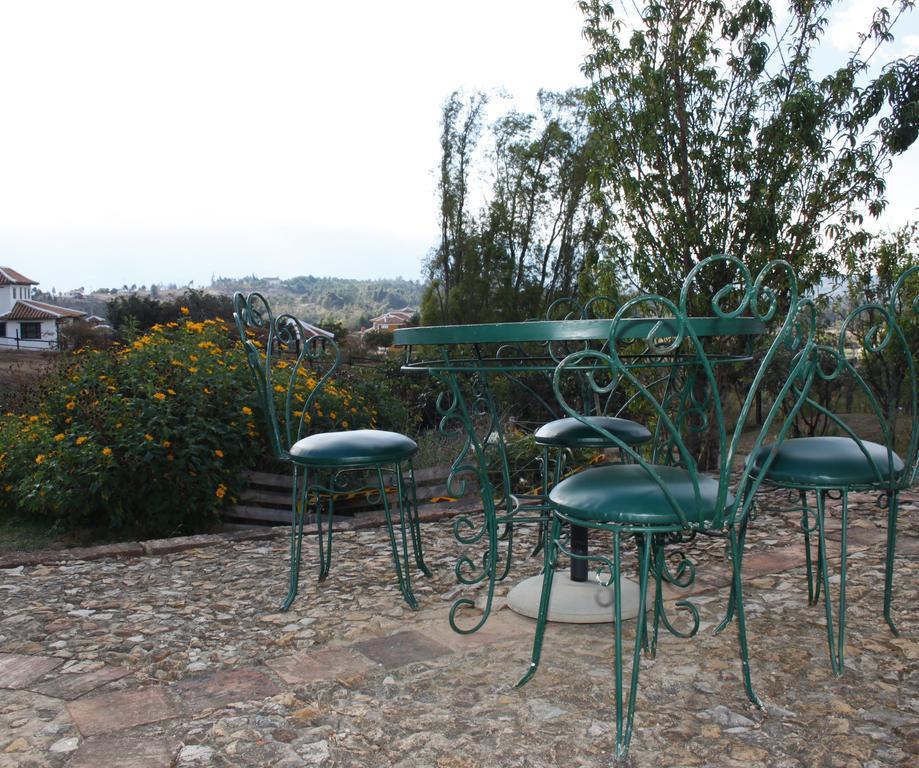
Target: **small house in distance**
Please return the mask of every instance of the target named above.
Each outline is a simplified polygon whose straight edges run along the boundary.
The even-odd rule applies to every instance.
[[[60,330],[62,326],[84,316],[84,312],[32,300],[32,289],[37,282],[8,267],[0,267],[0,348],[40,350],[58,349],[60,344]]]
[[[419,311],[411,307],[405,307],[399,310],[391,310],[386,312],[382,315],[371,319],[371,326],[370,331],[391,331],[407,325],[412,318]]]
[[[291,323],[291,328],[298,341],[302,340],[300,330],[301,326],[308,339],[317,336],[328,339],[334,339],[335,334],[303,320],[298,320],[300,326],[298,327],[295,323]]]

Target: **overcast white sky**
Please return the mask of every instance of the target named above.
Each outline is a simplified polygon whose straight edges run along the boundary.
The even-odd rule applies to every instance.
[[[37,279],[45,290],[165,282],[207,284],[212,276],[328,274],[346,277],[420,276],[422,259],[437,239],[435,185],[440,107],[451,90],[504,87],[529,109],[539,88],[562,89],[584,82],[579,68],[586,50],[575,0],[359,0],[338,4],[299,0],[59,0],[0,0],[0,262]],[[890,226],[916,217],[915,179],[919,170],[919,149],[912,147],[890,179]],[[830,27],[830,41],[844,48],[873,2],[853,0]],[[899,49],[919,50],[919,24],[914,17],[900,31]]]

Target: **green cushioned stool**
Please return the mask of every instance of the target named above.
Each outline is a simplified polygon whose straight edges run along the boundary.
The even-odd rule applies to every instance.
[[[730,506],[735,501],[731,493],[719,500],[719,485],[717,480],[705,475],[696,476],[681,467],[655,466],[653,472],[638,464],[621,464],[592,468],[566,479],[550,492],[549,498],[554,508],[574,521],[582,520],[625,525],[680,525],[678,510],[694,508],[698,519],[705,525],[716,517],[719,504]]]
[[[849,510],[849,494],[854,491],[877,491],[886,499],[888,535],[884,595],[884,617],[894,634],[898,632],[891,616],[892,587],[899,486],[906,475],[904,461],[887,446],[846,436],[820,436],[789,439],[779,445],[764,446],[749,458],[748,463],[755,474],[760,474],[765,464],[771,461],[762,478],[768,485],[798,491],[801,503],[809,604],[816,605],[823,587],[826,616],[826,626],[831,666],[835,675],[842,675],[844,668],[844,639],[846,620],[847,533]],[[840,576],[838,614],[834,623],[826,549],[826,501],[831,492],[841,496]],[[811,536],[815,531],[818,537],[816,575],[814,571]],[[808,505],[808,493],[814,493],[816,509],[811,510]],[[811,522],[812,511],[816,520]]]
[[[308,332],[302,323],[290,315],[274,316],[266,299],[260,293],[234,294],[234,316],[255,380],[275,458],[292,464],[294,483],[292,498],[289,590],[281,609],[287,611],[297,594],[304,522],[309,509],[315,510],[320,560],[319,581],[325,580],[331,565],[332,527],[336,497],[363,494],[381,499],[397,581],[404,600],[415,610],[418,606],[410,584],[410,547],[417,568],[427,576],[432,575],[424,563],[412,460],[419,447],[405,435],[376,429],[307,433],[313,420],[322,417],[319,407],[320,392],[332,390],[331,376],[340,360],[334,339]],[[395,484],[397,515],[395,524],[387,492]],[[265,334],[262,342],[255,337],[260,329]]]
[[[548,496],[549,451],[556,448],[552,485],[557,485],[564,473],[566,452],[573,450],[618,448],[622,444],[633,446],[644,444],[651,439],[651,433],[645,426],[629,419],[605,415],[596,415],[598,410],[606,410],[594,408],[593,414],[555,419],[539,427],[534,434],[535,444],[543,449],[543,495]],[[619,304],[612,298],[600,295],[591,299],[583,305],[574,297],[563,297],[553,302],[547,310],[546,319],[591,319],[599,317],[611,317],[619,308]],[[578,375],[578,388],[586,398],[586,402],[593,402],[586,373]],[[608,395],[604,400],[609,403]]]
[[[582,449],[616,449],[622,444],[633,446],[641,445],[651,439],[651,432],[641,424],[627,419],[607,416],[584,416],[583,420],[572,417],[558,419],[545,424],[534,432],[535,444],[543,449],[542,469],[542,493],[544,498],[548,498],[550,483],[549,477],[550,455],[554,448],[554,455],[551,487],[557,486],[565,472],[566,456],[570,451]],[[548,530],[548,513],[540,523],[539,544],[534,552],[545,546],[545,534]],[[577,563],[574,568],[580,573],[578,580],[584,580],[582,571]]]
[[[603,434],[600,430],[604,430],[628,445],[639,445],[651,439],[651,432],[641,424],[627,419],[604,416],[588,416],[582,421],[572,417],[554,420],[540,427],[534,434],[536,444],[544,447],[567,448],[616,448],[617,443]]]
[[[802,528],[804,535],[809,604],[814,605],[818,602],[822,584],[824,595],[831,666],[837,677],[843,673],[846,612],[845,582],[847,573],[847,553],[848,497],[852,491],[877,491],[885,497],[888,515],[884,597],[884,617],[894,635],[898,634],[891,612],[893,574],[898,506],[898,492],[908,477],[905,462],[888,446],[847,436],[820,436],[789,439],[777,446],[765,446],[749,458],[753,472],[759,474],[767,460],[773,461],[762,477],[768,485],[799,491],[802,511]],[[840,582],[838,614],[835,633],[827,563],[825,527],[827,496],[835,491],[841,498]],[[810,536],[816,530],[818,536],[817,571],[815,576]],[[813,493],[816,501],[815,523],[811,524],[807,493]]]
[[[360,429],[347,432],[326,433],[314,434],[300,440],[292,446],[289,453],[292,461],[303,465],[333,467],[347,467],[391,463],[409,460],[417,451],[417,444],[409,438],[399,433],[377,430]]]
[[[836,488],[874,484],[878,481],[889,482],[898,478],[905,468],[903,460],[885,446],[869,441],[863,441],[844,436],[820,436],[790,439],[778,446],[764,446],[753,458],[754,470],[758,472],[770,455],[775,455],[766,475],[770,482],[788,487],[805,486],[809,488],[823,487]]]

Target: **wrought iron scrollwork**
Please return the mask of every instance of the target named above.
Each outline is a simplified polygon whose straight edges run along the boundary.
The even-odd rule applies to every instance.
[[[272,446],[276,457],[283,458],[294,443],[305,435],[311,420],[311,412],[322,390],[326,386],[340,362],[340,350],[333,339],[308,331],[299,319],[289,314],[274,315],[266,298],[259,291],[246,295],[234,294],[234,316],[251,367],[256,376],[257,393],[262,406],[266,412]],[[263,333],[264,341],[257,339],[257,332]]]
[[[613,561],[607,556],[595,554],[587,554],[575,552],[568,546],[563,543],[562,537],[558,537],[553,541],[558,551],[572,559],[590,562],[600,563],[601,567],[594,572],[595,579],[599,585],[605,588],[611,586],[614,582],[614,573],[615,569]]]
[[[665,547],[672,541],[690,542],[692,538],[685,539],[672,533],[654,535],[656,545],[651,548],[652,572],[656,574],[657,588],[653,634],[653,642],[656,642],[658,620],[672,635],[681,638],[691,638],[697,633],[700,625],[700,615],[695,605],[684,598],[675,602],[675,608],[689,613],[692,621],[691,627],[687,630],[680,630],[673,623],[668,615],[661,591],[662,584],[668,584],[675,588],[687,589],[694,584],[696,572],[695,565],[682,549],[673,550],[668,553]],[[673,567],[670,561],[674,561]]]

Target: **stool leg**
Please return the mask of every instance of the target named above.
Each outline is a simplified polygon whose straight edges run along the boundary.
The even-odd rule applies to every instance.
[[[409,502],[409,509],[410,529],[415,560],[417,566],[426,577],[432,577],[431,572],[424,561],[423,554],[422,541],[418,508],[416,485],[413,464],[409,459],[409,473],[411,489],[411,498]],[[401,466],[397,466],[399,481],[402,482]],[[400,489],[400,503],[405,504],[403,493]]]
[[[652,567],[655,586],[655,598],[652,621],[652,631],[649,639],[647,627],[645,631],[645,650],[651,659],[656,658],[656,651],[659,633],[660,620],[664,610],[663,583],[663,569],[665,556],[662,536],[653,536],[652,541]]]
[[[293,473],[293,481],[291,517],[289,587],[288,593],[281,606],[281,611],[286,612],[297,595],[299,579],[299,570],[301,559],[303,524],[307,510],[309,485],[308,481],[309,471],[304,468],[302,475],[295,466]]]
[[[818,556],[818,566],[823,584],[826,619],[826,627],[831,666],[835,676],[840,677],[844,670],[844,645],[846,598],[847,543],[847,518],[848,494],[843,490],[842,497],[840,552],[841,556],[840,571],[838,633],[834,629],[832,604],[827,564],[825,529],[825,491],[817,491]]]
[[[378,465],[376,469],[383,505],[384,515],[390,540],[391,552],[400,591],[408,604],[415,611],[418,607],[417,602],[411,590],[408,548],[408,535],[402,499],[404,491],[402,486],[401,471],[400,466],[396,465],[397,484],[400,501],[400,525],[402,552],[402,563],[400,563],[400,555],[388,500],[386,493],[382,467]]]
[[[712,632],[713,636],[721,633],[733,619],[735,613],[736,597],[736,586],[732,577],[730,593],[725,617],[715,628]],[[729,543],[731,550],[732,568],[736,567],[733,565],[735,556],[740,557],[741,561],[748,524],[749,515],[745,515],[741,521],[737,535],[738,541],[738,554],[735,555],[733,545]],[[737,570],[741,570],[742,562],[739,562],[736,566]]]
[[[527,671],[518,681],[515,686],[519,688],[526,684],[533,676],[537,670],[540,659],[550,600],[558,553],[556,542],[560,533],[561,523],[559,519],[553,515],[550,524],[550,532],[547,549],[539,609],[530,665]]]
[[[549,469],[549,446],[544,446],[542,451],[541,492],[541,503],[547,508],[541,512],[537,535],[537,541],[533,549],[530,554],[530,557],[534,557],[542,550],[544,553],[544,570],[547,547],[547,540],[550,528],[549,521],[551,514],[548,498],[549,488],[549,481],[548,477]]]
[[[615,648],[614,653],[616,684],[615,702],[616,706],[616,759],[624,758],[627,754],[632,733],[642,651],[645,644],[644,637],[646,625],[645,619],[647,586],[651,556],[651,548],[652,534],[646,533],[640,537],[639,546],[639,617],[636,623],[636,635],[629,684],[629,700],[624,713],[623,711],[622,625],[620,532],[617,530],[613,532],[613,552],[614,616],[615,620],[614,633]]]
[[[896,533],[898,510],[898,491],[894,490],[888,497],[888,511],[887,544],[885,572],[884,611],[884,617],[893,634],[899,637],[899,632],[892,619],[891,612],[892,589],[896,540]]]
[[[317,507],[316,517],[317,523],[317,536],[319,548],[320,571],[318,581],[323,582],[329,574],[331,564],[334,508],[334,497],[332,489],[334,485],[330,478],[326,485],[330,489],[328,497],[327,532],[323,533],[322,505],[318,490],[316,503]]]
[[[743,603],[741,568],[742,564],[743,534],[739,535],[735,528],[731,527],[729,531],[729,540],[732,551],[732,588],[738,623],[738,639],[741,658],[743,680],[746,693],[750,701],[760,709],[764,709],[763,705],[756,694],[752,686],[746,631],[745,613]],[[745,527],[742,522],[741,527]]]
[[[806,569],[808,592],[808,605],[816,605],[819,598],[820,582],[814,576],[812,564],[812,553],[810,535],[814,530],[810,523],[806,491],[800,490],[800,496],[802,507],[802,515],[801,526],[804,534],[804,538],[806,562]],[[819,553],[817,567],[819,571]]]

